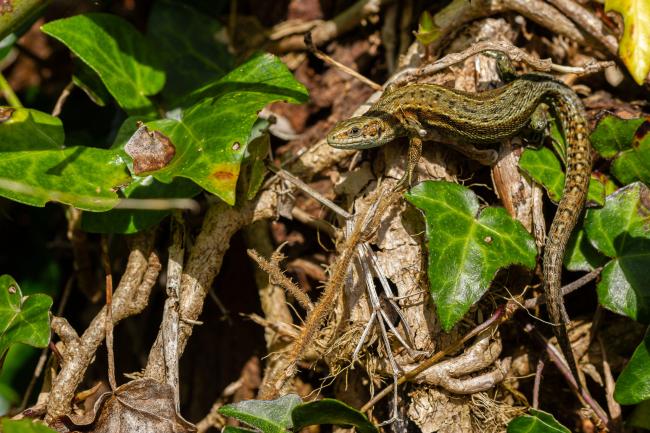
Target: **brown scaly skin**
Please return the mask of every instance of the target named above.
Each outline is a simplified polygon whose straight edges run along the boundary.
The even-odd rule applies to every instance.
[[[554,325],[553,330],[578,384],[580,380],[565,324],[568,320],[561,293],[561,271],[567,242],[585,204],[591,169],[591,154],[584,108],[579,98],[569,87],[545,74],[531,73],[522,76],[499,88],[479,93],[469,93],[431,84],[415,84],[388,91],[370,109],[365,115],[339,122],[327,136],[328,143],[333,147],[347,149],[362,149],[381,146],[399,137],[409,137],[414,150],[409,153],[408,177],[419,157],[418,145],[423,138],[480,145],[493,144],[516,135],[529,126],[530,120],[541,102],[551,106],[559,118],[567,140],[567,169],[563,195],[547,236],[543,260],[544,289],[550,318]]]

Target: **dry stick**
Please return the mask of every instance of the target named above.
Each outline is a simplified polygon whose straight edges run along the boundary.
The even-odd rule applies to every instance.
[[[444,357],[456,351],[472,338],[493,327],[496,328],[501,322],[507,318],[506,310],[503,306],[498,308],[492,316],[486,321],[476,327],[467,334],[446,348],[438,352],[423,362],[417,367],[409,371],[399,378],[395,383],[388,386],[382,390],[377,394],[360,409],[361,413],[369,410],[378,402],[391,392],[393,388],[413,379]]]
[[[552,63],[551,59],[539,59],[506,41],[481,41],[461,52],[448,54],[439,60],[420,68],[408,68],[401,71],[394,75],[387,81],[386,85],[391,84],[399,85],[405,82],[417,81],[465,60],[470,57],[486,51],[498,51],[507,55],[511,61],[521,61],[538,70],[543,71],[554,71],[564,73],[589,74],[597,72],[616,63],[610,61],[589,63],[581,67],[569,67]]]
[[[361,21],[371,14],[375,14],[379,12],[382,5],[389,4],[395,0],[359,0],[331,20],[318,22],[311,30],[315,44],[320,45],[340,35],[357,27]],[[282,40],[276,41],[271,51],[275,52],[284,53],[306,49],[302,35],[293,35]]]
[[[295,298],[305,310],[309,312],[313,309],[314,305],[306,294],[277,267],[262,257],[253,249],[248,249],[247,252],[250,257],[270,276],[271,282],[280,286],[283,288]]]
[[[618,43],[615,36],[606,34],[604,26],[602,21],[588,10],[573,0],[547,0],[568,17],[582,28],[590,35],[603,44],[612,55],[616,55],[618,50]]]
[[[172,387],[174,395],[174,400],[176,411],[180,411],[179,381],[178,354],[179,324],[179,295],[184,256],[184,228],[181,215],[175,214],[170,220],[171,244],[168,249],[169,253],[167,271],[167,286],[166,290],[167,298],[165,302],[161,330],[163,337],[163,350],[165,363],[166,383]]]
[[[562,287],[561,290],[562,296],[569,294],[585,285],[599,276],[602,270],[602,267],[598,267],[574,281]],[[537,297],[529,299],[524,302],[524,308],[529,309],[535,308],[536,306],[544,304],[546,301],[545,297],[543,294]]]
[[[547,353],[567,382],[574,393],[581,401],[592,409],[594,413],[604,425],[609,425],[609,420],[607,415],[600,406],[593,398],[585,387],[578,388],[576,380],[571,372],[567,363],[556,347],[549,343],[536,329],[532,324],[528,323],[524,328],[525,331],[533,335],[545,348]]]
[[[65,87],[62,91],[57,100],[51,114],[52,116],[57,117],[59,116],[65,103],[71,92],[74,87],[74,82],[70,81]]]
[[[101,236],[102,264],[105,273],[106,295],[106,312],[104,324],[105,326],[105,336],[108,360],[108,378],[111,389],[114,392],[117,387],[115,376],[115,367],[113,345],[113,288],[112,275],[110,263],[108,241],[107,236]]]
[[[382,86],[369,79],[351,68],[335,60],[321,51],[314,45],[311,32],[307,32],[304,37],[305,44],[310,52],[323,61],[356,78],[370,87],[375,90],[382,90]]]
[[[615,381],[613,377],[606,350],[605,345],[600,335],[597,338],[602,357],[603,372],[605,383],[605,390],[606,400],[611,421],[610,423],[610,427],[613,431],[617,432],[622,430],[621,407],[619,403],[615,401],[614,397]]]
[[[539,406],[539,397],[541,381],[542,373],[545,365],[544,361],[541,357],[537,363],[534,383],[533,390],[533,400],[532,407],[537,410]]]
[[[48,404],[46,421],[51,422],[69,412],[75,390],[83,378],[85,371],[92,361],[98,347],[104,339],[106,307],[104,307],[95,317],[81,337],[77,337],[71,340],[71,345],[66,344],[66,359],[53,382]],[[130,254],[127,266],[113,297],[113,318],[114,324],[131,315],[138,314],[146,307],[151,289],[155,283],[160,269],[160,264],[156,253],[149,253],[154,239],[151,233],[142,233],[134,237],[135,241]],[[52,321],[52,329],[66,343],[67,338],[59,332],[63,329],[59,326],[65,319],[54,317]],[[72,331],[72,335],[76,336],[76,332]]]

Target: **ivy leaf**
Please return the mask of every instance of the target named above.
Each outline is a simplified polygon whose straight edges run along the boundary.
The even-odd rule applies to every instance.
[[[354,426],[359,433],[378,433],[378,429],[370,422],[364,414],[340,401],[335,399],[325,398],[325,399],[301,404],[294,408],[291,414],[295,431],[298,431],[309,425],[331,424],[350,426]]]
[[[64,135],[63,128],[59,119],[32,109],[0,107],[0,195],[22,203],[42,207],[49,201],[56,201],[72,205],[81,209],[99,211],[110,209],[119,201],[114,189],[130,181],[125,165],[122,160],[114,151],[80,146],[67,148],[63,146]]]
[[[591,136],[593,146],[604,158],[613,159],[611,173],[624,184],[628,184],[638,180],[650,183],[650,118],[627,119],[621,119],[613,115],[609,115],[600,121]]]
[[[49,311],[53,300],[47,295],[39,294],[23,297],[20,287],[10,275],[1,275],[0,280],[0,360],[2,360],[10,346],[17,343],[21,343],[37,347],[45,347],[49,344],[50,334]]]
[[[216,20],[183,3],[165,0],[155,2],[149,17],[147,36],[155,47],[159,47],[160,56],[165,66],[167,78],[162,94],[171,100],[177,99],[201,86],[222,76],[233,68],[234,60],[225,43],[225,28]],[[201,29],[201,31],[177,31],[182,28],[191,29]]]
[[[620,41],[618,54],[625,64],[635,81],[641,86],[650,72],[650,11],[647,0],[605,0],[605,12],[614,11],[620,13],[624,22],[624,28],[623,35]]]
[[[288,394],[277,399],[269,401],[261,400],[248,400],[224,406],[217,411],[223,415],[235,418],[266,433],[284,433],[293,427],[293,422],[291,417],[291,413],[295,407],[302,403],[301,398],[295,394]]]
[[[589,241],[583,227],[578,230],[574,230],[567,244],[564,260],[564,266],[571,271],[583,271],[588,272],[594,270],[596,267],[604,265],[608,260],[603,254],[599,253]]]
[[[644,122],[644,118],[627,119],[623,119],[613,115],[607,115],[600,120],[590,136],[591,143],[595,150],[602,156],[609,159],[614,158],[620,152],[627,150],[631,147],[634,133],[640,125]]]
[[[617,379],[614,393],[614,397],[617,402],[624,405],[628,405],[637,404],[645,400],[650,400],[650,327],[648,329],[643,340],[635,350],[631,358]]]
[[[503,208],[490,207],[480,211],[477,197],[472,191],[460,185],[441,181],[428,181],[415,186],[406,196],[407,200],[423,211],[425,215],[428,243],[428,272],[430,288],[444,330],[449,330],[487,290],[497,271],[517,263],[531,269],[535,266],[537,253],[534,240],[519,222],[511,218]]]
[[[30,419],[13,420],[6,418],[2,418],[2,429],[3,433],[57,433],[45,425],[39,422],[35,422]]]
[[[650,287],[647,283],[647,271],[650,267],[650,192],[644,184],[637,182],[627,186],[608,196],[604,207],[600,209],[589,209],[586,214],[584,225],[590,242],[602,253],[612,259],[604,267],[597,288],[600,303],[608,309],[645,323],[650,323]]]
[[[279,59],[269,54],[261,54],[254,57],[216,82],[204,88],[200,93],[208,97],[184,110],[180,119],[164,119],[145,123],[147,127],[164,135],[175,148],[175,156],[164,168],[150,173],[160,182],[169,183],[177,176],[189,178],[206,190],[230,204],[234,204],[236,184],[252,127],[257,118],[257,112],[269,103],[280,100],[297,103],[306,100],[306,91]]]
[[[61,19],[47,23],[41,27],[42,31],[60,41],[85,63],[98,74],[107,89],[121,107],[131,113],[144,113],[153,111],[153,105],[147,96],[156,94],[162,89],[165,81],[165,75],[153,49],[143,35],[125,20],[114,15],[99,13],[90,13]]]
[[[617,158],[613,161],[611,171],[623,184],[628,184],[638,180],[642,181],[646,183],[650,183],[650,118],[639,126],[639,128],[635,131],[630,149],[619,154]]]
[[[562,196],[565,179],[565,175],[562,169],[560,162],[550,149],[542,147],[538,149],[525,149],[520,158],[519,165],[530,177],[545,188],[549,196],[555,203],[559,202]],[[605,200],[605,182],[608,181],[604,175],[592,174],[590,179],[587,200],[588,202],[602,206]]]
[[[570,430],[561,424],[550,414],[541,410],[530,409],[529,414],[518,417],[509,422],[507,429],[507,433],[570,433]]]

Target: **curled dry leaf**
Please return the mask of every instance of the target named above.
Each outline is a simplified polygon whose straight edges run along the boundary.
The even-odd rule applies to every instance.
[[[125,151],[133,160],[133,171],[136,176],[142,173],[163,169],[172,160],[175,155],[176,151],[175,147],[168,137],[158,131],[151,131],[142,122],[138,122],[138,128],[125,145]]]
[[[147,378],[130,381],[119,387],[113,392],[104,393],[95,404],[94,411],[83,416],[77,416],[71,415],[67,417],[68,427],[73,431],[86,431],[94,433],[189,433],[196,432],[196,427],[183,418],[175,409],[172,386]]]

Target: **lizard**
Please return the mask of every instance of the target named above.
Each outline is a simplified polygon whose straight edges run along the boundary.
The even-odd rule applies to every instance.
[[[475,155],[484,152],[496,152],[486,147],[540,126],[536,124],[541,103],[549,106],[558,118],[566,138],[566,174],[563,194],[547,235],[543,255],[543,283],[548,312],[558,343],[579,387],[581,382],[566,328],[568,319],[561,291],[561,280],[563,261],[567,243],[585,204],[591,170],[591,151],[584,105],[571,88],[546,73],[528,73],[516,77],[501,87],[477,93],[471,93],[433,84],[413,84],[386,90],[380,99],[364,115],[341,121],[327,134],[327,142],[331,147],[343,149],[366,149],[384,145],[400,137],[408,137],[410,142],[406,172],[399,185],[410,184],[412,173],[421,155],[423,139],[476,146]]]

